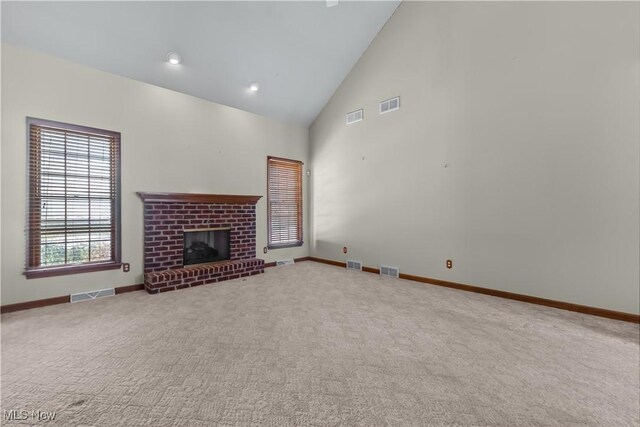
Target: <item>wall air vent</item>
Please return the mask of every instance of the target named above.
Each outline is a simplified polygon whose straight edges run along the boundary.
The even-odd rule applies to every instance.
[[[285,259],[283,260],[277,260],[276,263],[277,266],[293,265],[296,262],[292,259]]]
[[[396,97],[380,102],[379,107],[379,114],[383,114],[394,111],[399,110],[400,106],[400,97]]]
[[[364,110],[361,109],[351,112],[346,115],[346,124],[350,124],[364,120],[363,119],[363,111]]]
[[[346,268],[349,269],[355,270],[362,271],[362,261],[348,260],[347,260],[346,264]]]
[[[390,266],[380,265],[380,275],[388,277],[399,278],[399,268]]]
[[[114,296],[115,294],[115,288],[110,288],[108,289],[79,293],[70,295],[70,303],[92,300],[105,297]]]

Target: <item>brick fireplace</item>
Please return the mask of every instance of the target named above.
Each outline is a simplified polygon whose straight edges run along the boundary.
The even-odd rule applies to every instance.
[[[150,293],[157,293],[258,274],[264,272],[264,260],[256,258],[256,204],[261,196],[224,195],[180,193],[160,193],[138,192],[144,203],[144,287]],[[185,246],[185,235],[203,235],[207,232],[216,230],[227,233],[228,238],[223,247],[216,248],[217,239],[210,238],[206,243],[202,237],[195,243],[188,241],[189,245]],[[225,251],[227,260],[201,263],[193,256],[185,256],[188,250],[201,250],[210,254],[217,254],[212,258],[201,257],[203,260],[216,259],[218,253]],[[185,265],[185,258],[190,260],[197,263]]]

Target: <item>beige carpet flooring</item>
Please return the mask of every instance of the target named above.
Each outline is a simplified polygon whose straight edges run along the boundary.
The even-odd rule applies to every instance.
[[[460,425],[491,426],[639,426],[640,373],[638,325],[594,317],[407,281],[390,279],[304,261],[293,266],[270,268],[264,275],[157,295],[135,292],[95,301],[61,305],[2,315],[2,409],[56,411],[55,420],[45,423],[3,420],[3,425],[116,426],[186,426],[241,425],[306,426]]]

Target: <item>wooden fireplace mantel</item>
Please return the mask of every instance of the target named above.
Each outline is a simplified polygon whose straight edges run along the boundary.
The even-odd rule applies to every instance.
[[[179,193],[157,192],[136,192],[144,202],[179,202],[202,203],[225,203],[248,204],[255,204],[263,196],[249,195],[233,195],[213,194],[191,193]]]

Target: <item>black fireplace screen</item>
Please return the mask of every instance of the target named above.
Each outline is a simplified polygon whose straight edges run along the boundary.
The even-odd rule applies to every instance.
[[[204,230],[184,231],[183,248],[183,265],[189,265],[219,261],[230,259],[230,229],[216,229],[214,230]]]

